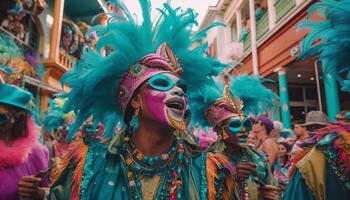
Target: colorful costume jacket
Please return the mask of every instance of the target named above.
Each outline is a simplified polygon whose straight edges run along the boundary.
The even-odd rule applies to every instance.
[[[257,171],[256,175],[251,175],[248,179],[246,185],[249,200],[256,200],[260,199],[258,191],[259,186],[256,181],[257,180],[262,183],[268,185],[274,185],[274,179],[268,164],[266,158],[250,147],[242,147],[240,151],[237,155],[233,155],[227,152],[227,148],[223,142],[221,141],[221,137],[219,137],[219,140],[211,147],[211,151],[218,152],[223,152],[229,159],[232,165],[236,165],[240,162],[254,162],[257,166]],[[242,185],[240,189],[240,197],[243,198],[244,186]]]
[[[124,133],[117,135],[108,145],[100,142],[94,141],[88,144],[78,143],[74,144],[71,151],[66,157],[56,175],[57,177],[50,189],[50,193],[46,199],[92,199],[96,200],[119,199],[132,199],[127,175],[126,162],[122,141]],[[227,159],[223,155],[204,152],[199,151],[197,147],[190,144],[178,138],[178,142],[183,142],[185,149],[184,155],[186,160],[184,169],[183,190],[183,199],[237,199],[235,192],[238,190],[235,182],[231,175],[235,171],[231,167]]]
[[[350,124],[336,124],[334,125],[330,125],[323,129],[317,131],[317,133],[311,138],[306,141],[303,147],[305,150],[293,158],[293,166],[291,167],[290,174],[292,178],[285,191],[283,199],[290,199],[311,200],[316,199],[320,200],[327,199],[350,199]]]

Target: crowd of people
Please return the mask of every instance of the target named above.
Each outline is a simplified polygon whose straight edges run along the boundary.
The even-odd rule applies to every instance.
[[[348,111],[339,112],[336,122],[330,122],[321,111],[312,111],[306,114],[305,121],[295,121],[292,130],[284,128],[281,122],[272,120],[266,112],[268,108],[274,106],[279,98],[273,91],[264,86],[264,79],[244,74],[230,77],[229,83],[219,83],[216,77],[229,66],[206,54],[206,43],[193,49],[193,45],[206,36],[207,28],[192,36],[191,28],[196,22],[193,10],[172,9],[167,3],[161,11],[160,19],[153,24],[149,13],[150,7],[149,1],[139,1],[143,12],[143,23],[137,22],[123,4],[117,6],[123,10],[123,15],[114,16],[106,27],[95,27],[99,36],[96,46],[107,46],[114,50],[107,56],[95,51],[85,51],[80,61],[61,80],[71,88],[69,92],[60,94],[49,103],[49,107],[41,117],[35,110],[32,95],[19,87],[5,83],[7,75],[12,73],[7,66],[1,66],[0,101],[0,200],[33,199],[151,199],[163,200],[168,199],[269,199],[350,199],[350,125],[350,115]]]

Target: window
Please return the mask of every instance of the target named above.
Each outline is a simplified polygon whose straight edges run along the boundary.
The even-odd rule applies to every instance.
[[[290,101],[302,101],[304,100],[303,95],[303,88],[299,87],[289,87],[289,95]]]

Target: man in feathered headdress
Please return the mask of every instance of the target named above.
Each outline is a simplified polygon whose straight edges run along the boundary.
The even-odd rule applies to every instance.
[[[283,199],[298,199],[302,200],[319,199],[350,199],[350,126],[346,123],[338,123],[334,124],[329,124],[324,128],[315,131],[313,136],[300,145],[304,150],[295,155],[293,159],[292,167],[290,171],[291,180],[286,189]],[[303,23],[301,27],[310,29],[309,33],[302,43],[302,58],[312,55],[317,55],[323,66],[324,72],[333,74],[339,80],[343,90],[350,91],[349,84],[349,69],[350,64],[349,60],[350,52],[350,0],[324,0],[310,7],[309,15],[317,10],[319,14],[323,16],[325,20],[314,22],[309,20]],[[342,78],[343,73],[348,73],[346,79]]]
[[[48,147],[50,151],[50,157],[56,159],[60,158],[67,152],[69,143],[65,140],[68,134],[69,126],[73,121],[75,116],[73,112],[65,113],[63,111],[64,99],[57,98],[55,99],[49,100],[50,107],[45,111],[45,115],[42,121],[42,126],[44,138],[50,138],[45,140],[45,142]]]
[[[252,114],[256,115],[265,111],[269,107],[273,105],[273,99],[279,99],[273,92],[262,85],[259,77],[244,75],[240,76],[232,77],[229,86],[224,87],[215,83],[207,86],[205,92],[197,91],[190,91],[188,95],[189,99],[192,119],[191,120],[192,126],[211,127],[215,130],[218,135],[218,140],[211,148],[212,151],[224,153],[233,165],[237,166],[238,181],[241,183],[240,194],[240,199],[274,199],[278,196],[277,189],[273,184],[273,178],[265,158],[247,145],[247,141],[248,133],[252,126],[252,123],[248,116]]]
[[[224,64],[206,54],[207,44],[192,48],[195,43],[205,36],[206,29],[191,37],[192,26],[196,24],[196,14],[190,9],[184,10],[171,8],[167,3],[160,12],[160,17],[156,23],[152,23],[150,15],[150,2],[146,0],[139,0],[144,17],[142,23],[137,22],[122,3],[116,2],[118,7],[123,11],[123,15],[111,17],[108,26],[96,26],[91,29],[98,34],[97,51],[87,49],[73,69],[64,75],[62,81],[70,86],[71,90],[66,95],[65,111],[76,111],[76,119],[70,128],[67,139],[71,140],[81,125],[91,116],[95,125],[102,123],[105,128],[105,137],[115,137],[107,143],[96,141],[94,137],[89,137],[85,143],[81,143],[67,155],[50,190],[49,198],[60,199],[158,199],[237,199],[234,169],[223,154],[203,152],[174,134],[174,131],[185,132],[185,114],[187,107],[186,89],[190,91],[203,90],[212,78],[225,68]],[[104,57],[99,51],[106,47],[112,51]],[[121,131],[114,132],[117,125],[124,127]]]

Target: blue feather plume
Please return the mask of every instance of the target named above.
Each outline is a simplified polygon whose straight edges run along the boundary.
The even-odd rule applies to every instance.
[[[279,102],[279,98],[277,94],[276,94],[271,90],[265,87],[263,83],[268,81],[267,79],[263,79],[257,76],[252,76],[245,74],[233,77],[231,77],[230,86],[230,91],[232,96],[238,97],[244,102],[244,106],[243,110],[245,115],[247,116],[251,114],[256,116],[262,113],[267,111],[267,109],[272,107]]]
[[[164,4],[163,9],[159,9],[160,13],[160,18],[153,23],[150,14],[151,6],[149,0],[139,0],[143,16],[143,22],[137,22],[124,4],[119,1],[113,1],[123,12],[122,16],[116,14],[110,18],[108,26],[102,26],[98,25],[91,28],[90,31],[95,31],[99,37],[96,47],[97,51],[88,49],[81,55],[81,60],[76,63],[72,70],[63,75],[61,80],[62,84],[67,84],[71,89],[69,93],[60,96],[69,98],[64,107],[65,112],[73,110],[77,115],[75,122],[72,125],[67,140],[71,140],[81,125],[92,115],[94,124],[102,123],[105,127],[105,131],[104,136],[108,138],[113,136],[116,125],[124,123],[121,107],[118,103],[118,96],[116,93],[120,85],[120,80],[130,67],[147,54],[154,53],[159,46],[163,43],[167,43],[178,58],[183,69],[183,73],[181,77],[188,86],[188,91],[205,90],[207,82],[211,79],[207,77],[217,75],[221,70],[227,66],[215,59],[208,56],[206,52],[207,48],[207,44],[203,44],[193,48],[196,41],[205,35],[206,29],[193,36],[192,31],[193,26],[197,25],[196,15],[192,9],[182,10],[179,8],[171,8],[168,4]],[[101,55],[101,49],[108,47],[112,49],[111,53],[107,56]]]
[[[343,0],[339,1],[335,0],[323,0],[310,7],[308,11],[308,20],[299,25],[299,29],[309,29],[310,31],[306,37],[302,42],[300,59],[303,59],[308,56],[316,56],[321,62],[325,73],[329,73],[335,76],[339,80],[343,90],[350,91],[349,81],[348,77],[343,77],[343,72],[346,72],[350,70],[350,60],[349,62],[350,54],[350,0]],[[323,17],[324,21],[314,21],[310,20],[310,15],[315,12],[316,12]]]

